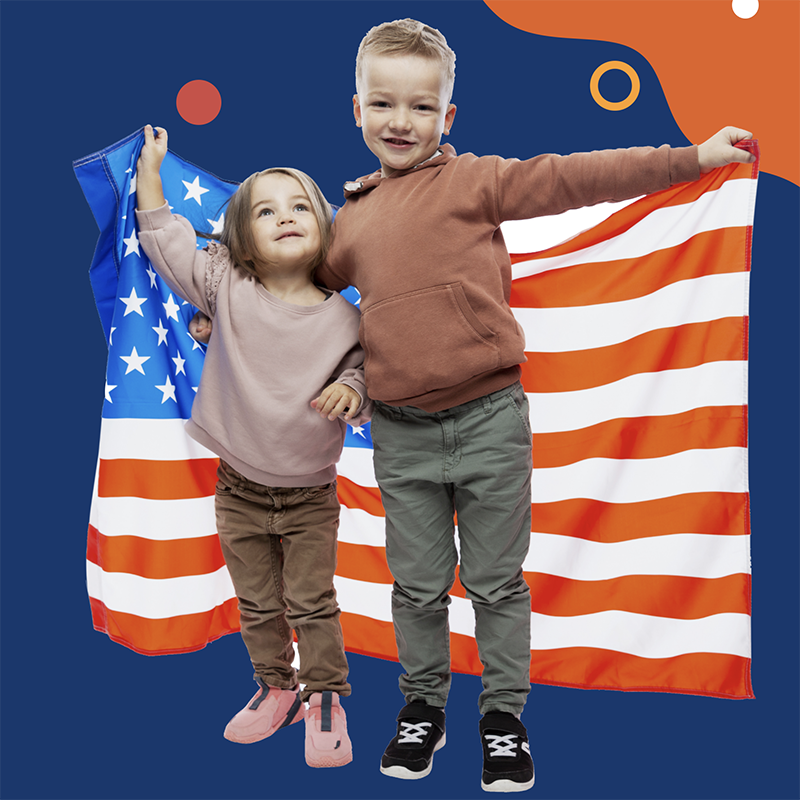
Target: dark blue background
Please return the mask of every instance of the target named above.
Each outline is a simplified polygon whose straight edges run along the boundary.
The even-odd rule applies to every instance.
[[[221,730],[254,690],[247,655],[239,637],[229,636],[194,655],[149,658],[135,654],[92,630],[84,579],[85,538],[97,452],[106,350],[87,275],[98,231],[71,169],[72,160],[109,145],[148,122],[167,127],[174,151],[224,178],[240,180],[257,169],[285,163],[315,176],[331,201],[341,202],[341,184],[375,166],[352,120],[353,68],[358,41],[372,25],[410,15],[442,29],[457,54],[456,120],[450,140],[458,151],[518,156],[640,144],[686,144],[650,66],[638,53],[616,44],[539,37],[509,27],[479,2],[4,2],[0,5],[2,45],[2,735],[2,796],[8,798],[481,798],[476,676],[456,676],[448,709],[448,743],[429,778],[413,783],[382,777],[377,766],[401,703],[397,664],[351,655],[353,694],[346,704],[355,751],[355,763],[339,770],[311,770],[304,765],[301,724],[246,748],[224,741]],[[525,714],[537,768],[537,783],[529,795],[541,798],[767,798],[798,797],[797,398],[798,186],[763,174],[758,195],[751,298],[751,448],[754,701],[733,701],[685,696],[586,691],[534,686]],[[613,113],[596,106],[587,87],[596,65],[613,58],[629,62],[641,77],[641,96],[626,112]],[[212,124],[194,127],[178,117],[174,101],[182,84],[199,77],[215,83],[223,97],[222,112]],[[600,89],[611,100],[627,95],[628,85],[609,76]],[[746,119],[720,119],[723,124],[755,125]]]

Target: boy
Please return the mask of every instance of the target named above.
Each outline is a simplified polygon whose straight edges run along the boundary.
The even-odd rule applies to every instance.
[[[697,148],[644,148],[536,158],[523,162],[492,157],[459,156],[439,139],[451,129],[457,108],[451,103],[455,56],[440,32],[411,19],[377,25],[363,39],[357,57],[354,115],[368,148],[380,160],[380,171],[344,185],[347,201],[336,217],[333,246],[316,279],[335,290],[354,284],[361,293],[361,337],[369,395],[376,401],[372,424],[375,469],[386,513],[386,555],[393,577],[392,611],[400,662],[406,670],[399,682],[407,703],[398,716],[397,732],[382,757],[381,772],[400,778],[422,778],[431,771],[433,753],[445,744],[445,707],[450,681],[448,605],[456,567],[476,615],[475,637],[483,665],[480,730],[484,756],[482,788],[488,791],[523,791],[534,785],[534,771],[521,714],[530,686],[530,596],[522,571],[531,533],[531,436],[527,401],[518,378],[524,357],[524,337],[509,308],[510,262],[499,227],[503,220],[522,219],[657,191],[733,161],[750,162],[754,157],[732,145],[751,134],[728,127]],[[458,516],[460,560],[454,543],[454,510]]]
[[[750,162],[754,157],[732,144],[751,135],[735,128],[724,129],[699,147],[617,150],[563,157],[546,155],[522,162],[494,157],[457,156],[450,145],[440,146],[441,136],[450,132],[457,109],[452,103],[455,55],[439,31],[409,19],[381,24],[368,32],[357,52],[354,115],[368,148],[379,160],[381,170],[344,186],[347,201],[336,217],[332,249],[315,278],[333,290],[355,285],[361,293],[361,328],[368,391],[375,404],[372,422],[375,470],[386,514],[386,555],[394,579],[392,609],[399,659],[406,672],[398,681],[407,703],[398,715],[397,733],[382,756],[381,772],[398,778],[418,779],[431,772],[433,753],[445,744],[445,707],[450,683],[448,604],[456,566],[476,616],[475,638],[484,668],[479,706],[483,760],[482,788],[488,791],[524,791],[534,784],[534,768],[521,715],[530,687],[530,596],[522,571],[531,533],[531,433],[527,400],[519,381],[525,341],[509,307],[511,264],[499,228],[501,221],[527,218],[658,191],[733,161]],[[458,516],[460,559],[454,541],[454,511]]]

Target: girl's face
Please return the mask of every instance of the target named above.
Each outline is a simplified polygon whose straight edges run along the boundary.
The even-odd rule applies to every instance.
[[[279,173],[258,176],[253,186],[251,198],[251,223],[253,237],[257,250],[251,257],[255,264],[290,272],[307,267],[316,258],[321,246],[319,226],[308,197],[300,183],[291,176]]]

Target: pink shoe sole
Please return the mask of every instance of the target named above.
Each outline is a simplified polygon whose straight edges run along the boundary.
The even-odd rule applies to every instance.
[[[333,692],[313,693],[309,699],[309,708],[306,714],[305,758],[308,766],[316,768],[327,768],[344,766],[353,760],[351,742],[347,732],[346,716],[339,703],[339,696]]]
[[[223,734],[226,739],[235,743],[248,744],[263,740],[282,728],[299,721],[305,717],[305,708],[299,697],[298,691],[281,689],[264,684],[259,680],[261,687],[248,704],[237,714],[229,722]]]

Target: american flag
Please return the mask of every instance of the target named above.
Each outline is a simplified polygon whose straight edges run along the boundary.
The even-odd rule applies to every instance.
[[[597,212],[601,222],[582,232],[586,217],[574,212],[544,221],[516,222],[503,225],[513,264],[512,309],[526,333],[529,351],[522,372],[534,433],[533,524],[525,574],[531,588],[532,682],[577,687],[678,692],[726,697],[750,697],[750,582],[747,465],[747,328],[750,252],[758,163],[719,169],[697,181]],[[202,366],[203,351],[187,333],[194,309],[169,293],[137,246],[134,219],[135,166],[144,135],[140,132],[73,164],[102,232],[90,273],[109,348],[106,392],[88,538],[87,579],[94,627],[136,651],[148,654],[189,652],[239,628],[236,600],[217,542],[213,510],[216,458],[183,434]],[[391,577],[385,561],[383,515],[367,426],[348,432],[338,469],[341,514],[336,585],[348,651],[397,660],[390,609]],[[176,212],[190,219],[197,230],[219,230],[222,204],[235,187],[169,153],[161,170],[166,196]],[[450,609],[453,669],[480,675],[471,606],[457,580]],[[542,247],[557,228],[564,243]]]

